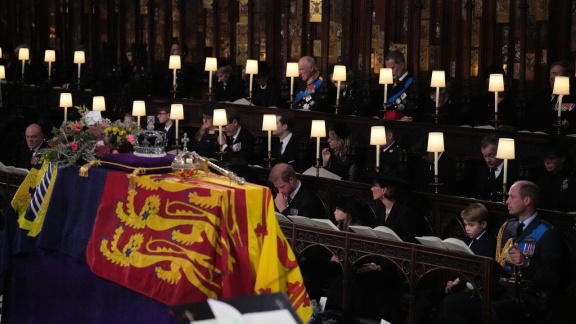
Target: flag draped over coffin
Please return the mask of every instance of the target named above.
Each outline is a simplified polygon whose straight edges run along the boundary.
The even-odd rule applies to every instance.
[[[173,175],[154,175],[135,177],[130,180],[129,175],[114,172],[108,174],[92,235],[87,248],[87,261],[94,273],[158,300],[169,305],[201,301],[207,298],[221,298],[275,292],[286,292],[301,319],[305,321],[311,316],[311,307],[295,257],[275,218],[272,197],[268,188],[250,184],[241,186],[232,184],[225,178],[213,175],[185,181]]]

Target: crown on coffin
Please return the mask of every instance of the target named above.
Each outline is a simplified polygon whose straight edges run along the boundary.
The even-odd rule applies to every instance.
[[[162,157],[166,155],[165,148],[167,141],[165,132],[159,131],[154,130],[154,126],[152,122],[149,122],[147,128],[147,129],[139,131],[136,135],[136,143],[134,149],[134,155],[138,156],[149,157]]]

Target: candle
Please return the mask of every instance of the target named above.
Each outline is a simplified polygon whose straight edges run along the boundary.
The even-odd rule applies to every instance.
[[[291,78],[290,79],[290,96],[293,96],[294,77],[300,76],[299,75],[298,63],[294,62],[289,62],[287,63],[286,72],[286,76]]]
[[[380,159],[380,146],[378,143],[376,146],[376,165],[377,169],[379,167]]]
[[[212,71],[209,71],[209,87],[211,90],[212,86]]]
[[[386,145],[387,143],[386,135],[386,131],[384,126],[372,126],[371,128],[370,141],[370,145],[375,145],[376,147],[376,168],[380,167],[379,166],[380,160],[380,149],[381,145]]]
[[[250,93],[252,91],[253,81],[253,76],[254,74],[258,74],[258,61],[256,60],[247,60],[246,64],[245,73],[246,73],[250,75],[249,89]]]
[[[177,71],[175,68],[173,71],[173,86],[177,85],[176,84],[176,77]]]
[[[554,80],[553,94],[558,95],[558,107],[557,112],[558,118],[561,118],[562,106],[562,100],[564,95],[568,95],[570,94],[569,85],[569,77],[563,76],[556,76]]]
[[[219,143],[222,143],[222,139],[223,141],[222,136],[223,136],[222,133],[223,135],[222,129],[222,125],[220,125],[218,126],[219,132]],[[220,147],[222,147],[222,144],[220,144]]]
[[[169,69],[173,69],[173,86],[176,86],[176,71],[181,68],[181,59],[179,55],[170,55],[169,62]]]
[[[438,87],[436,87],[436,91],[435,104],[436,104],[435,107],[439,107],[439,102],[440,88]]]
[[[268,131],[268,150],[270,153],[271,149],[271,139],[272,131],[274,131],[278,128],[276,122],[277,118],[275,114],[264,114],[263,116],[262,129],[264,131]]]
[[[320,137],[317,137],[316,154],[316,159],[319,159],[320,153]]]
[[[437,176],[438,176],[438,152],[434,152],[434,175]]]
[[[84,63],[85,63],[85,55],[84,51],[75,51],[74,54],[74,63],[77,63],[78,65],[78,79],[82,78],[81,77],[81,64]]]
[[[174,130],[176,130],[175,134],[176,142],[178,141],[179,135],[178,136],[179,132],[179,121],[177,118],[175,121],[176,129]]]
[[[325,120],[312,120],[311,129],[311,138],[316,136],[317,140],[316,151],[316,159],[318,160],[320,157],[320,138],[326,136],[326,131]]]
[[[503,74],[490,74],[489,83],[489,91],[494,93],[495,109],[495,113],[498,113],[498,92],[501,92],[505,90],[504,85]]]
[[[64,107],[64,122],[68,121],[67,120],[67,107]]]
[[[504,163],[503,166],[503,184],[507,184],[507,171],[508,159],[504,159],[503,162]]]
[[[333,72],[332,79],[337,82],[337,95],[336,100],[338,101],[339,100],[340,92],[341,81],[346,81],[346,66],[342,65],[335,65]]]
[[[51,63],[54,62],[55,62],[55,50],[46,50],[45,53],[45,62],[48,62],[48,77],[52,76],[51,75]]]
[[[78,63],[78,79],[82,78],[81,77],[81,63]]]
[[[383,106],[386,107],[387,105],[387,88],[388,84],[392,84],[394,82],[393,79],[392,69],[390,68],[381,68],[380,71],[379,80],[379,84],[383,84],[384,86],[384,102]]]

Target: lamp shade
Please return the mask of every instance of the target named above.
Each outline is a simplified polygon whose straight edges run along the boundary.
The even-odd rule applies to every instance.
[[[394,82],[393,79],[392,69],[390,68],[382,68],[380,69],[379,84],[391,84]]]
[[[294,62],[289,62],[287,63],[286,72],[286,76],[289,77],[298,77],[299,75],[298,63]]]
[[[555,76],[554,81],[553,94],[560,95],[569,95],[570,93],[569,77],[567,76]]]
[[[445,71],[441,70],[434,70],[433,72],[432,70],[432,75],[431,82],[430,86],[435,88],[440,87],[445,87]]]
[[[443,133],[441,132],[430,132],[428,138],[428,142],[427,151],[430,152],[444,152],[444,140]]]
[[[325,120],[313,120],[311,126],[311,137],[326,137],[326,133]]]
[[[19,49],[18,58],[18,60],[29,60],[29,49],[24,47],[23,47]]]
[[[170,118],[174,120],[183,120],[184,118],[183,104],[171,104],[171,107]]]
[[[170,55],[169,64],[169,69],[181,69],[181,57],[178,55]]]
[[[383,126],[372,126],[371,129],[370,141],[370,145],[385,145],[387,144],[385,127]]]
[[[504,84],[503,75],[501,74],[490,74],[489,83],[489,91],[492,92],[500,92],[504,91]]]
[[[342,65],[335,65],[334,68],[333,75],[332,77],[333,81],[346,81],[346,66]]]
[[[77,64],[81,64],[85,63],[85,55],[84,51],[75,51],[74,54],[74,63]]]
[[[228,124],[226,110],[224,109],[215,109],[213,113],[213,124],[216,126],[224,126]]]
[[[105,97],[103,96],[94,96],[93,99],[92,111],[104,111],[106,110],[105,101]]]
[[[59,107],[72,107],[73,105],[72,98],[72,94],[70,93],[62,93],[61,92],[60,97]]]
[[[55,50],[46,50],[45,52],[45,56],[44,61],[47,62],[54,62],[56,61]]]
[[[146,110],[145,103],[146,102],[137,100],[133,102],[133,106],[132,115],[135,116],[146,116]]]
[[[500,138],[499,140],[496,158],[501,159],[515,159],[515,150],[514,139],[508,138]]]
[[[207,57],[205,63],[205,71],[217,71],[217,59],[214,57]]]
[[[276,115],[274,114],[264,114],[263,117],[262,130],[265,131],[275,131],[277,128],[276,119]]]
[[[258,74],[258,61],[256,60],[247,60],[245,71],[246,74]]]
[[[5,69],[4,65],[0,65],[0,79],[5,79]]]

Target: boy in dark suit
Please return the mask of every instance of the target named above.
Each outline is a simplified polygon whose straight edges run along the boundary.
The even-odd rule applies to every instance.
[[[444,290],[447,295],[444,299],[443,318],[446,323],[480,323],[482,318],[478,315],[480,311],[480,304],[475,300],[470,292],[474,287],[471,283],[466,281],[464,277],[459,276],[448,281]],[[469,240],[466,240],[471,250],[477,255],[494,258],[496,249],[496,237],[488,228],[489,213],[486,207],[480,203],[472,203],[461,212],[461,216],[465,227],[466,234]]]

